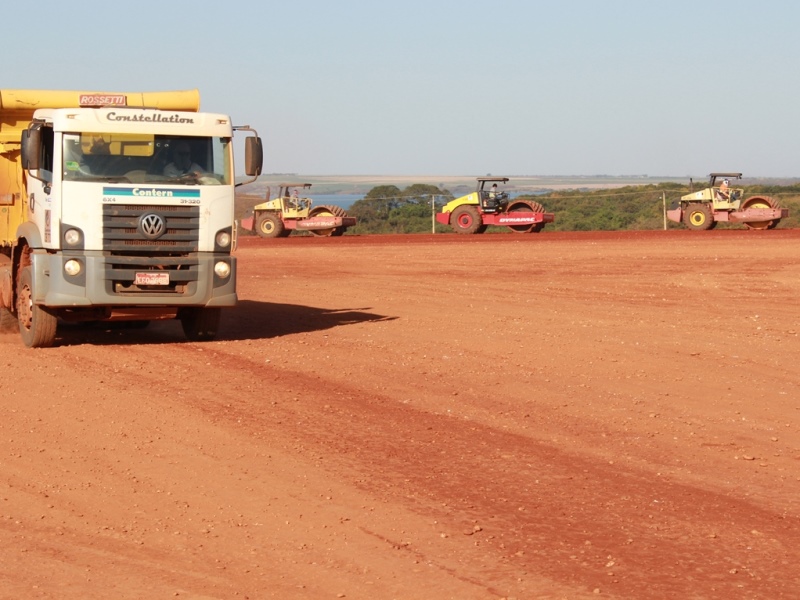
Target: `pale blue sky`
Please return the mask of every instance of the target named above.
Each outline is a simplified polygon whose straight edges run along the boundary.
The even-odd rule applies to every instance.
[[[202,110],[232,114],[235,123],[253,125],[265,140],[265,171],[309,174],[484,175],[596,175],[704,176],[711,171],[741,171],[749,177],[800,177],[797,148],[800,83],[798,76],[800,4],[794,1],[638,0],[457,0],[407,0],[386,5],[377,0],[227,0],[109,2],[40,0],[34,6],[20,1],[3,7],[5,59],[0,67],[2,88],[88,89],[99,91],[148,91],[199,88]]]

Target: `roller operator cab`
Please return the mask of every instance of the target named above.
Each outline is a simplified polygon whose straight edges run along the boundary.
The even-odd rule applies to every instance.
[[[58,322],[136,321],[143,324],[155,319],[178,318],[189,340],[212,340],[218,331],[221,309],[237,303],[234,215],[234,187],[254,181],[260,172],[262,159],[261,141],[251,127],[234,127],[228,115],[199,112],[199,96],[196,91],[181,92],[100,94],[77,92],[0,90],[0,325],[6,328],[17,326],[27,347],[48,347],[55,342]],[[235,183],[233,140],[236,131],[245,132],[245,182]]]

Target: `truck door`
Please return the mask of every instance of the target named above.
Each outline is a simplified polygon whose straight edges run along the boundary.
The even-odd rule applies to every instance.
[[[35,124],[23,133],[22,146],[22,158],[25,171],[25,186],[26,194],[24,202],[27,206],[27,220],[35,223],[41,235],[41,242],[48,246],[52,244],[53,238],[53,228],[58,224],[53,222],[51,197],[54,178],[54,159],[55,155],[54,134],[52,127],[41,124]],[[36,240],[28,240],[29,244],[34,245]]]

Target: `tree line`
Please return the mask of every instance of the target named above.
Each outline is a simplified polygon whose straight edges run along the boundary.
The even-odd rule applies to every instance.
[[[544,231],[641,230],[660,229],[664,227],[664,204],[667,208],[681,196],[690,192],[689,186],[673,183],[662,183],[597,190],[565,190],[523,195],[516,198],[535,200],[544,206],[546,211],[555,213],[555,221],[545,227]],[[432,229],[432,207],[437,212],[454,197],[449,190],[426,184],[414,184],[402,189],[391,184],[374,187],[361,199],[355,202],[347,211],[349,215],[357,218],[357,225],[348,230],[348,234],[430,233]],[[778,228],[792,228],[800,226],[800,184],[785,186],[769,186],[757,185],[745,187],[745,196],[766,195],[775,198],[783,208],[789,208],[789,217],[782,220]],[[436,223],[435,232],[450,232],[450,228]],[[683,225],[667,221],[667,228],[682,228]],[[695,191],[701,189],[707,184],[699,183],[694,186]],[[508,228],[489,228],[501,232],[508,232]],[[719,226],[742,227],[736,224]]]
[[[356,234],[397,233],[431,233],[431,224],[432,202],[434,211],[440,211],[442,206],[454,198],[453,193],[429,184],[413,184],[403,189],[393,185],[383,185],[372,188],[363,198],[355,202],[347,210],[349,216],[356,217],[358,223],[355,227],[348,229],[348,233]],[[444,231],[441,225],[437,225],[437,231]]]

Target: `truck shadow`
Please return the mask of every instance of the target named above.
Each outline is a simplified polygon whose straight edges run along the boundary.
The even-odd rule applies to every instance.
[[[240,301],[236,307],[224,309],[216,341],[266,339],[301,333],[327,330],[335,327],[367,322],[391,321],[397,318],[369,312],[367,308],[328,308],[254,301]],[[85,344],[97,345],[188,343],[177,320],[153,321],[147,327],[138,327],[132,323],[100,323],[88,325],[62,323],[59,326],[55,347]]]
[[[287,304],[279,304],[255,301],[240,301],[237,306],[224,312],[219,335],[217,339],[232,340],[261,339],[277,337],[299,333],[327,330],[335,327],[367,322],[393,321],[397,318],[368,312],[368,308],[346,308],[336,309]]]

